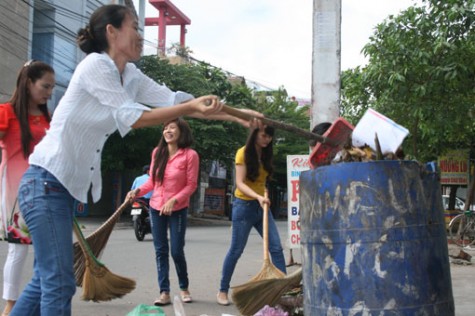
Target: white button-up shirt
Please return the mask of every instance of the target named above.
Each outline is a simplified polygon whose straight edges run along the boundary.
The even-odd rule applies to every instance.
[[[105,53],[101,54],[91,53],[77,66],[65,94],[59,103],[53,115],[50,128],[44,138],[35,148],[29,159],[30,164],[39,166],[47,170],[57,178],[75,199],[87,204],[87,195],[90,188],[94,202],[99,201],[102,190],[101,167],[101,155],[105,142],[110,135],[118,129],[123,137],[131,130],[131,126],[139,119],[143,112],[151,110],[143,104],[153,107],[164,107],[174,105],[193,98],[190,94],[179,92],[173,92],[165,86],[158,84],[138,70],[135,65],[131,63],[127,64],[121,78],[118,70],[112,59]]]

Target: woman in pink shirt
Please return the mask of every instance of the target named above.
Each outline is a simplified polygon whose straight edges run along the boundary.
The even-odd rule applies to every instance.
[[[180,117],[164,124],[162,136],[157,146],[152,152],[151,171],[150,178],[138,188],[129,192],[128,199],[142,196],[153,190],[152,196],[150,200],[152,233],[156,255],[156,259],[160,296],[153,303],[158,306],[170,304],[169,259],[169,245],[167,235],[167,227],[170,227],[170,241],[171,255],[174,261],[178,278],[182,302],[188,303],[192,301],[188,288],[189,284],[186,261],[184,252],[185,234],[187,223],[187,212],[190,198],[197,186],[199,167],[199,158],[197,152],[190,148],[193,142],[192,132],[187,122]]]

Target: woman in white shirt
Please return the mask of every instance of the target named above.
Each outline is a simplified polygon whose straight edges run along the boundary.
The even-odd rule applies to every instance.
[[[237,121],[246,127],[247,123],[221,112],[222,106],[217,96],[205,96],[194,99],[191,95],[181,92],[174,92],[148,78],[130,62],[140,59],[143,40],[138,31],[138,24],[135,14],[126,7],[119,5],[106,5],[96,10],[91,17],[88,25],[78,32],[77,43],[87,55],[75,70],[67,90],[54,113],[50,129],[29,158],[30,166],[22,178],[19,190],[19,205],[31,233],[35,252],[35,258],[33,278],[23,292],[10,315],[15,316],[33,315],[56,316],[71,314],[71,299],[76,289],[73,269],[72,228],[74,199],[85,203],[90,189],[94,202],[99,200],[102,191],[100,167],[102,149],[108,137],[117,129],[123,137],[132,129],[156,125],[180,116]],[[142,103],[155,108],[150,109]],[[255,116],[262,115],[252,111]]]

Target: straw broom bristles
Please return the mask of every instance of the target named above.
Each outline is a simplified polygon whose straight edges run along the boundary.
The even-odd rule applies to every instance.
[[[248,283],[250,282],[263,280],[272,279],[277,279],[284,278],[285,274],[280,270],[273,265],[269,258],[265,258],[260,272],[249,280]]]
[[[81,297],[85,301],[91,300],[95,302],[104,301],[109,301],[115,298],[119,298],[129,293],[135,289],[136,283],[134,280],[111,273],[101,262],[90,264],[89,258],[88,260],[88,266],[85,270],[83,282],[83,293]]]
[[[277,303],[284,293],[293,287],[297,286],[300,282],[302,278],[302,268],[299,269],[283,278],[275,279],[269,279],[257,281],[250,281],[244,284],[232,288],[232,300],[242,315],[246,316],[249,315],[253,315],[266,305],[273,306]]]
[[[117,275],[111,272],[94,256],[81,231],[78,222],[74,219],[74,231],[78,240],[79,245],[84,255],[85,261],[85,268],[82,283],[83,291],[82,300],[91,300],[96,302],[103,301],[108,301],[112,299],[121,297],[135,289],[136,282],[131,279]]]
[[[268,204],[265,204],[263,210],[263,248],[264,258],[262,267],[260,272],[252,278],[246,283],[238,286],[232,287],[233,291],[233,300],[236,304],[234,297],[245,301],[249,300],[253,300],[258,301],[257,297],[261,296],[259,292],[255,292],[252,290],[254,287],[254,283],[258,283],[262,280],[277,279],[282,279],[286,276],[282,271],[275,267],[270,260],[269,256],[268,247]],[[268,199],[268,192],[266,188],[264,197]]]
[[[99,259],[107,243],[113,229],[120,216],[125,209],[130,205],[130,200],[125,200],[119,208],[110,216],[108,220],[87,237],[85,239],[94,257]],[[79,242],[75,242],[73,246],[74,258],[74,270],[76,282],[76,285],[80,287],[82,286],[83,279],[86,266],[86,257],[80,246]]]

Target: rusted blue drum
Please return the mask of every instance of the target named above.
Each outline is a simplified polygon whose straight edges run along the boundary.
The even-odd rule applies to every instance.
[[[364,163],[341,163],[302,172],[300,178],[300,215],[305,315],[402,315],[406,316],[421,315],[454,315],[454,308],[447,243],[441,200],[441,190],[437,174],[429,171],[415,162],[407,161],[376,161]]]

